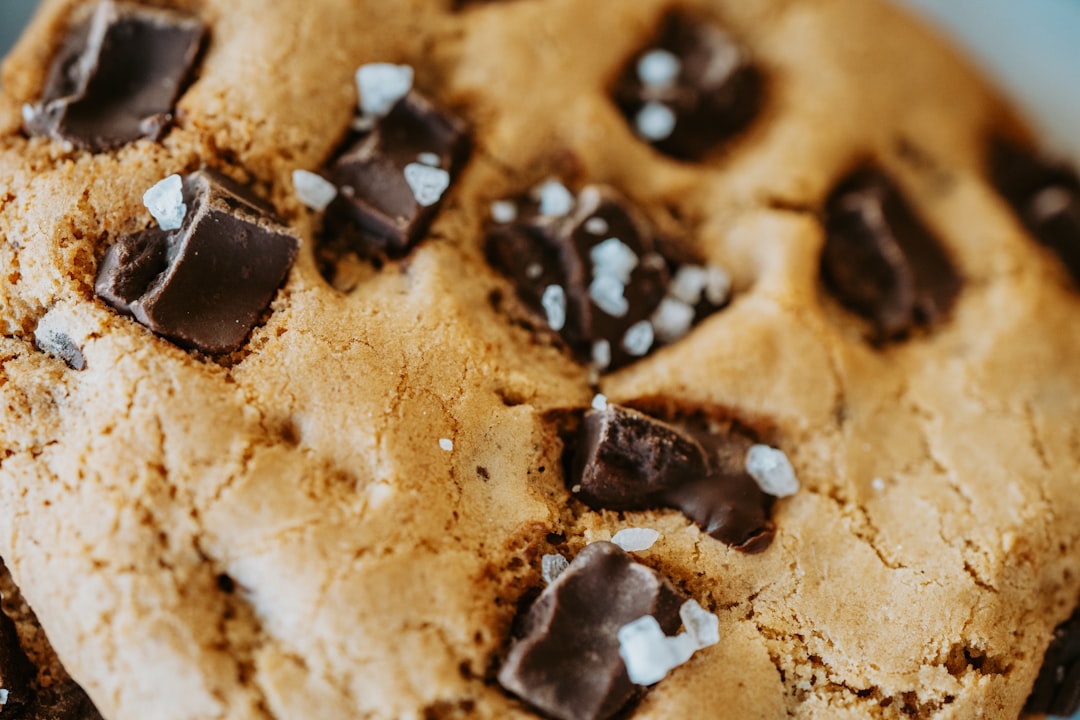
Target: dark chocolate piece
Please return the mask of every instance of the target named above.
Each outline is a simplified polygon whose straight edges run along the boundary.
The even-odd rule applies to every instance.
[[[613,715],[639,694],[628,675],[619,652],[618,630],[624,625],[651,614],[667,635],[673,635],[680,626],[679,609],[684,598],[658,573],[636,562],[617,545],[599,541],[585,547],[563,573],[546,589],[527,611],[522,623],[522,636],[515,641],[498,675],[499,684],[544,713],[559,720],[602,720]]]
[[[102,0],[88,17],[75,23],[53,64],[41,101],[26,111],[26,130],[32,134],[48,136],[96,152],[115,148],[139,138],[159,139],[172,118],[175,103],[184,88],[202,44],[206,29],[201,22],[176,12],[109,0]]]
[[[468,155],[469,141],[464,124],[453,116],[436,108],[415,91],[410,91],[368,133],[353,144],[333,162],[327,172],[329,178],[339,189],[338,195],[327,209],[325,235],[328,242],[341,244],[365,258],[405,256],[426,231],[438,211],[445,193]]]
[[[661,507],[675,507],[700,526],[709,535],[744,552],[757,553],[767,548],[776,532],[769,517],[773,500],[745,470],[745,457],[754,441],[735,432],[713,431],[701,423],[689,423],[680,428],[627,408],[609,404],[606,409],[587,412],[578,436],[568,481],[579,499],[592,507],[616,510],[639,510]]]
[[[761,108],[764,82],[760,71],[750,60],[747,52],[724,31],[709,23],[674,12],[666,18],[659,36],[629,62],[613,89],[615,102],[639,135],[662,152],[683,160],[698,160],[724,141],[748,126]]]
[[[514,221],[494,224],[487,233],[486,250],[489,262],[512,280],[523,303],[562,337],[579,361],[593,361],[599,370],[613,370],[624,366],[682,335],[694,324],[726,303],[726,295],[713,303],[701,287],[689,304],[667,296],[675,263],[660,255],[651,228],[627,200],[610,188],[587,185],[572,202],[572,209],[564,214],[543,214],[539,202],[529,197],[516,200]],[[663,303],[685,313],[684,323],[675,322],[657,311]],[[597,345],[602,345],[602,359],[597,360]],[[554,291],[557,299],[544,297]],[[558,311],[549,305],[555,301]]]
[[[210,353],[232,352],[240,347],[273,298],[293,264],[300,242],[273,214],[272,208],[245,188],[213,170],[201,170],[184,178],[183,194],[188,210],[180,229],[170,233],[156,228],[122,238],[108,249],[99,269],[95,290],[110,305],[180,345]]]
[[[16,628],[12,620],[4,612],[0,611],[0,690],[6,692],[6,700],[0,707],[0,716],[14,717],[24,708],[32,703],[34,696],[32,683],[36,672],[20,645]]]
[[[822,258],[822,273],[825,284],[843,305],[871,321],[874,326],[875,340],[882,342],[903,338],[914,326],[930,326],[941,320],[949,311],[960,289],[960,280],[952,263],[939,242],[912,210],[891,180],[877,168],[863,167],[849,175],[832,192],[826,203],[826,240]]]
[[[67,679],[63,682],[42,688],[20,718],[24,720],[101,720],[101,715],[81,687],[71,679]]]
[[[994,185],[1011,205],[1026,228],[1038,241],[1052,249],[1061,259],[1076,282],[1080,282],[1080,178],[1075,169],[1063,163],[1042,157],[1030,149],[1002,140],[995,140],[991,147],[991,175]]]
[[[1070,717],[1080,708],[1080,608],[1073,615],[1055,629],[1053,638],[1045,653],[1041,669],[1024,709],[1028,713]]]

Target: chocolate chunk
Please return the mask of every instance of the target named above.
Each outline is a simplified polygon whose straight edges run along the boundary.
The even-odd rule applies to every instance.
[[[159,139],[172,118],[175,103],[184,88],[202,44],[206,29],[200,21],[172,11],[104,0],[84,19],[75,23],[54,62],[41,101],[26,112],[26,128],[31,134],[48,136],[95,152],[115,148],[139,138]]]
[[[726,33],[713,25],[675,12],[667,17],[657,38],[634,57],[621,74],[613,92],[616,103],[638,135],[664,153],[686,160],[698,160],[721,143],[746,127],[759,111],[762,101],[764,83],[761,71],[751,63],[747,52]]]
[[[1030,149],[1002,140],[996,140],[991,147],[991,175],[993,183],[1012,206],[1023,224],[1037,240],[1050,248],[1059,256],[1074,279],[1080,283],[1080,177],[1074,169],[1063,163],[1042,157]]]
[[[825,284],[843,305],[871,321],[874,326],[876,340],[882,342],[901,338],[915,326],[929,326],[941,320],[949,311],[960,289],[960,280],[951,261],[938,241],[914,213],[891,180],[877,168],[863,167],[848,176],[834,189],[826,203],[826,238],[821,267]]]
[[[101,720],[101,715],[81,687],[69,678],[62,682],[41,689],[21,717],[25,720]]]
[[[606,409],[587,412],[578,436],[567,484],[576,488],[576,496],[591,507],[615,510],[638,510],[661,507],[676,508],[700,526],[709,535],[744,552],[757,553],[769,547],[775,532],[769,516],[773,501],[746,471],[745,459],[753,440],[736,432],[714,431],[702,423],[689,423],[680,428],[626,408],[609,403]]]
[[[353,143],[332,164],[327,172],[330,181],[339,188],[339,193],[327,209],[325,235],[327,242],[340,244],[366,258],[405,256],[424,234],[438,211],[445,193],[468,155],[469,139],[462,121],[435,107],[415,91],[410,91],[368,133]]]
[[[1058,716],[1072,716],[1080,707],[1080,610],[1076,610],[1072,616],[1055,629],[1053,638],[1045,653],[1042,667],[1024,709],[1028,713]]]
[[[129,314],[155,332],[183,346],[209,353],[230,352],[239,348],[273,298],[295,259],[300,241],[273,215],[272,208],[245,188],[213,170],[201,170],[185,177],[182,198],[189,209],[179,230],[172,232],[152,229],[121,238],[108,249],[99,269],[95,289],[101,298],[121,312]]]
[[[34,696],[32,682],[36,672],[20,645],[18,635],[14,623],[4,612],[0,612],[0,695],[4,696],[0,705],[0,717],[6,715],[11,717],[16,715],[33,701]]]
[[[726,275],[717,269],[699,268],[702,280],[673,286],[671,272],[677,265],[660,254],[650,226],[626,199],[610,188],[588,185],[574,199],[560,184],[549,181],[533,191],[537,197],[523,197],[505,206],[511,221],[495,223],[488,231],[486,249],[489,262],[512,280],[523,303],[562,337],[579,361],[592,361],[599,370],[614,370],[633,362],[655,348],[679,339],[694,324],[727,302]],[[707,288],[709,276],[719,274],[723,282],[719,294]]]
[[[633,561],[621,548],[606,541],[587,545],[562,574],[537,599],[522,618],[522,636],[514,642],[497,679],[502,686],[542,712],[560,720],[600,720],[610,717],[629,702],[639,693],[630,680],[619,652],[618,629],[646,615],[653,615],[667,635],[673,635],[680,625],[679,609],[683,599],[660,574]]]

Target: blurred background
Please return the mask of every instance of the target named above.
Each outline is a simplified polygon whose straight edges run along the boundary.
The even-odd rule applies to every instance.
[[[908,6],[953,37],[997,80],[1002,89],[1027,111],[1036,127],[1042,131],[1050,146],[1080,161],[1080,5],[1079,0],[892,0]],[[5,54],[30,16],[36,0],[0,0],[0,55]]]

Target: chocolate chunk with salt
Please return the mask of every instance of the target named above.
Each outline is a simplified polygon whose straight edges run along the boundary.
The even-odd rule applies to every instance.
[[[214,170],[202,170],[188,175],[183,181],[183,200],[188,209],[180,229],[170,232],[154,228],[119,239],[107,251],[98,271],[95,289],[100,297],[119,311],[131,315],[154,332],[183,346],[209,353],[230,352],[239,348],[272,300],[294,262],[300,242],[274,215],[271,207],[247,189]]]
[[[623,550],[610,542],[596,542],[585,547],[562,574],[546,588],[521,619],[522,636],[515,640],[497,677],[500,685],[540,711],[559,720],[602,720],[610,717],[634,699],[640,692],[631,682],[619,652],[618,629],[646,615],[653,615],[667,635],[673,635],[680,625],[679,609],[683,599],[667,580],[653,570],[637,563]]]
[[[961,281],[950,259],[939,242],[910,207],[890,178],[877,168],[863,167],[850,174],[833,191],[826,202],[825,223],[826,239],[821,264],[824,283],[844,306],[869,320],[874,326],[875,340],[883,342],[902,338],[915,326],[930,326],[940,321],[949,311],[960,289]]]
[[[23,720],[101,720],[102,717],[82,688],[70,678],[62,682],[40,689],[22,716]]]
[[[24,708],[31,704],[34,698],[32,681],[37,672],[21,647],[14,622],[4,612],[0,611],[0,717],[6,716],[11,717],[17,716]]]
[[[622,73],[613,90],[614,100],[638,135],[662,152],[683,160],[697,160],[748,125],[761,108],[764,84],[762,73],[750,60],[748,53],[725,32],[714,25],[680,13],[673,13],[666,18],[656,39],[634,56]]]
[[[775,530],[769,516],[773,501],[746,471],[746,455],[754,441],[734,431],[713,430],[703,423],[670,424],[621,406],[610,404],[603,410],[588,411],[579,432],[567,484],[576,489],[576,496],[591,507],[615,510],[638,510],[661,507],[677,508],[711,536],[749,554],[762,551],[771,543]]]
[[[342,245],[363,257],[401,257],[408,253],[425,232],[437,213],[445,194],[467,157],[470,143],[464,124],[457,118],[439,109],[415,91],[409,91],[386,115],[378,120],[371,131],[354,142],[329,166],[326,175],[340,191],[327,209],[324,235],[328,242]]]
[[[1072,716],[1080,707],[1080,610],[1076,610],[1071,617],[1057,627],[1046,651],[1041,669],[1024,709],[1028,713],[1065,717]]]
[[[1012,206],[1023,224],[1037,240],[1051,249],[1059,256],[1076,282],[1080,282],[1080,177],[1075,169],[1064,163],[1043,157],[1030,149],[1004,140],[995,140],[991,146],[990,166],[992,181],[999,191]]]
[[[96,5],[89,16],[75,21],[54,62],[40,102],[26,109],[26,130],[32,134],[48,136],[94,152],[112,149],[140,138],[159,139],[172,118],[176,101],[184,88],[200,50],[206,30],[200,21],[174,11],[109,0],[104,0]]]
[[[677,264],[661,255],[650,226],[624,197],[608,187],[586,186],[575,198],[560,183],[549,181],[535,189],[532,196],[508,204],[510,221],[494,223],[488,230],[486,249],[489,262],[513,281],[522,302],[561,336],[579,360],[593,363],[599,370],[614,370],[631,363],[656,348],[681,338],[694,324],[727,302],[726,284],[720,293],[705,290],[708,280],[674,288],[671,274]],[[714,273],[723,271],[701,268],[702,278]]]

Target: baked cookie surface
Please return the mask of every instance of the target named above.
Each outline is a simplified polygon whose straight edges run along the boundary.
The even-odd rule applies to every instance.
[[[990,180],[991,139],[1022,134],[1011,114],[949,51],[887,5],[862,1],[518,0],[476,3],[216,0],[158,3],[206,28],[173,96],[124,127],[147,137],[81,145],[41,120],[52,63],[97,4],[49,0],[3,67],[0,143],[0,552],[63,661],[105,718],[532,718],[536,704],[503,689],[500,672],[544,583],[544,555],[572,559],[625,528],[653,528],[660,537],[631,557],[718,618],[719,638],[622,706],[635,718],[1018,717],[1055,628],[1072,613],[1080,588],[1079,429],[1077,291],[1064,262],[1032,237]],[[799,478],[796,493],[766,503],[767,521],[736,542],[667,500],[610,508],[571,482],[582,416],[597,394],[679,428],[699,425],[784,451]],[[682,267],[723,268],[731,287],[683,329],[637,354],[628,323],[571,337],[561,321],[606,297],[661,337],[672,321],[634,308],[635,278],[652,246],[641,245],[615,299],[598,291],[594,243],[558,257],[584,271],[579,294],[523,288],[485,244],[501,217],[542,246],[581,237],[578,227],[547,223],[565,196],[530,192],[554,177],[576,204],[593,186],[611,188],[656,242],[657,272],[673,282]],[[144,193],[172,175],[206,179],[204,167],[227,178],[185,195],[184,219],[208,213],[213,192],[244,198],[249,227],[270,227],[283,244],[280,288],[268,279],[229,342],[205,341],[145,308],[172,289],[159,267],[128,303],[102,300],[101,270],[112,247],[148,258],[129,238],[147,230],[169,232],[156,258],[178,276],[199,232],[189,224],[169,231],[143,204]],[[376,105],[359,110],[355,71],[373,62],[412,67],[414,91],[468,129],[468,152],[450,138],[432,166],[410,145],[403,223],[384,230],[375,252],[329,237],[335,211],[366,233],[383,208],[320,209],[299,169],[334,179],[339,205],[349,165],[395,157],[396,139],[364,125]],[[701,129],[688,140],[665,124],[701,109],[634,65],[650,49],[725,45],[663,30],[674,16],[723,32],[757,79],[739,80],[754,111],[714,138]],[[866,291],[836,249],[874,224],[876,214],[933,240],[876,244],[867,261],[883,278]],[[597,341],[615,348],[614,365],[596,361]],[[654,302],[680,297],[663,283]]]

